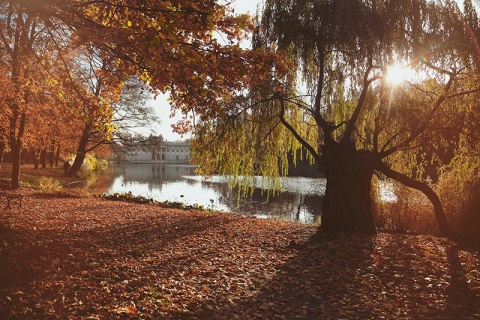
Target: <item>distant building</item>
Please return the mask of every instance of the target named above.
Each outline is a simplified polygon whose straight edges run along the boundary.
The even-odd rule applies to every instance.
[[[124,160],[131,163],[189,163],[191,156],[191,147],[190,142],[162,142],[157,145],[150,146],[143,144],[129,146],[127,151],[125,151]]]

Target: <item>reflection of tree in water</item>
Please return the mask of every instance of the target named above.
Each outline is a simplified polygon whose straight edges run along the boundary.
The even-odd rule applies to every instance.
[[[237,188],[231,189],[228,184],[227,177],[214,176],[206,180],[195,174],[193,166],[167,164],[124,164],[112,166],[115,187],[108,192],[131,192],[135,195],[153,197],[160,201],[179,201],[191,204],[199,204],[214,210],[231,211],[245,215],[249,215],[264,218],[271,218],[308,223],[314,223],[320,217],[323,199],[322,194],[326,182],[321,179],[314,179],[302,177],[285,177],[281,182],[286,191],[273,194],[263,191],[259,187],[255,189],[252,194],[246,197],[239,197]],[[257,182],[258,186],[262,185],[261,177]]]
[[[286,220],[310,223],[315,222],[320,215],[323,202],[323,196],[311,195],[304,195],[296,193],[286,192],[279,192],[271,194],[258,188],[254,190],[253,194],[246,197],[241,196],[239,197],[237,188],[231,189],[227,183],[215,183],[207,181],[202,181],[202,183],[213,189],[220,195],[218,199],[212,199],[214,205],[216,201],[233,209],[234,212],[262,217],[268,217]]]
[[[115,170],[109,166],[109,167],[106,168],[101,170],[94,173],[93,180],[89,182],[88,189],[94,190],[98,193],[103,193],[107,192],[112,183],[114,179]]]
[[[65,188],[78,189],[84,189],[92,191],[96,193],[101,194],[107,192],[113,182],[115,178],[115,169],[109,166],[108,167],[93,171],[86,171],[81,180],[72,182],[64,185]]]

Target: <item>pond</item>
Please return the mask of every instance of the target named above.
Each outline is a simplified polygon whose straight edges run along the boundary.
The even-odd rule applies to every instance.
[[[238,192],[229,188],[226,178],[218,176],[213,176],[206,180],[195,174],[195,167],[190,165],[160,164],[112,164],[109,170],[112,176],[110,184],[102,189],[106,194],[123,193],[130,192],[134,195],[152,198],[158,201],[182,202],[189,206],[197,204],[209,209],[227,212],[236,212],[261,218],[273,218],[306,223],[314,223],[320,218],[326,183],[325,178],[289,177],[281,178],[283,191],[273,195],[261,191],[261,176],[257,180],[257,184],[252,195],[247,197],[238,197]]]

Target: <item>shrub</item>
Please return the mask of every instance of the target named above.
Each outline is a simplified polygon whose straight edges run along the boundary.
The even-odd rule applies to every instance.
[[[95,182],[98,178],[98,173],[99,171],[107,168],[108,166],[108,161],[101,159],[99,159],[94,156],[87,156],[85,159],[80,171],[79,171],[78,175],[81,179],[86,180],[87,180],[89,184],[91,184]]]
[[[105,169],[108,165],[108,161],[104,160],[105,159],[100,159],[94,156],[89,156],[85,158],[84,162],[84,166],[85,166],[87,170],[96,171],[103,169]]]
[[[468,156],[459,156],[455,157],[450,166],[442,174],[436,187],[436,191],[442,201],[447,217],[453,228],[458,231],[474,237],[479,237],[480,233],[480,197],[478,193],[480,189],[480,157],[473,155]]]
[[[62,187],[59,181],[50,177],[48,177],[40,176],[37,181],[37,188],[43,191],[58,191],[62,189]]]
[[[417,190],[409,188],[395,181],[387,179],[380,179],[376,176],[373,182],[372,194],[373,204],[372,210],[374,214],[376,227],[380,230],[421,234],[439,234],[437,223],[433,211],[433,207],[425,195]],[[385,193],[393,193],[388,195]]]

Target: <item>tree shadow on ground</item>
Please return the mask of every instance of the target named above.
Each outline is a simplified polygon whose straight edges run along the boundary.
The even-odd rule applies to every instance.
[[[278,270],[276,276],[264,283],[262,287],[255,288],[250,296],[242,297],[233,302],[217,301],[219,306],[229,305],[226,309],[218,309],[190,306],[191,310],[195,310],[194,317],[200,319],[225,319],[230,315],[247,319],[444,319],[478,319],[480,314],[480,279],[475,268],[479,263],[479,253],[475,251],[465,253],[475,260],[467,269],[458,258],[458,248],[450,242],[434,240],[429,243],[429,238],[404,235],[382,234],[378,236],[352,235],[338,235],[334,237],[323,237],[307,243],[289,248],[297,253]],[[470,282],[464,275],[470,271]]]
[[[450,285],[446,291],[447,295],[447,307],[445,311],[446,315],[451,317],[451,319],[480,319],[480,289],[476,281],[480,275],[480,260],[478,254],[474,262],[476,269],[469,269],[464,259],[468,259],[469,253],[458,245],[449,246],[446,253],[449,265]],[[476,291],[472,288],[476,285]]]
[[[156,207],[115,204],[93,200],[61,201],[32,199],[28,209],[6,219],[7,223],[0,228],[0,298],[0,318],[12,319],[87,318],[116,319],[175,319],[179,318],[198,319],[428,319],[476,319],[480,313],[480,255],[478,251],[460,247],[440,238],[383,233],[373,236],[354,234],[339,234],[307,240],[315,228],[297,224],[273,223],[231,215],[217,215],[206,213],[179,213],[159,215]],[[60,210],[53,207],[59,203],[65,206]]]
[[[285,250],[290,250],[295,253],[293,257],[277,270],[275,277],[267,280],[258,279],[260,287],[254,289],[250,297],[239,297],[238,301],[230,305],[231,309],[227,310],[220,310],[202,309],[196,310],[196,317],[200,318],[223,319],[225,314],[231,314],[250,319],[272,319],[276,318],[297,319],[336,319],[344,317],[360,318],[364,319],[371,318],[375,314],[361,301],[366,299],[364,290],[356,285],[371,263],[371,257],[374,246],[375,237],[365,236],[358,236],[360,241],[351,241],[350,235],[339,235],[335,237],[328,237],[324,236],[304,244],[291,243]]]

